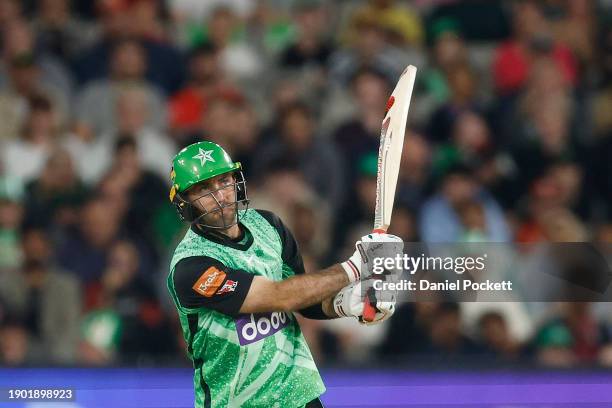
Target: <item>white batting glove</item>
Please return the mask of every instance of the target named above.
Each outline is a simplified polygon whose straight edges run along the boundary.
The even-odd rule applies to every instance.
[[[381,291],[373,291],[375,299],[370,298],[369,301],[375,300],[376,314],[373,322],[368,322],[363,319],[363,315],[364,305],[366,300],[361,288],[362,282],[355,282],[345,287],[334,297],[333,302],[334,310],[339,317],[355,317],[361,324],[368,325],[378,324],[392,316],[395,310],[396,300],[395,294],[391,293],[384,293],[388,299],[384,301],[380,299]]]
[[[384,257],[394,258],[398,254],[402,254],[404,244],[401,238],[390,234],[372,233],[362,237],[355,245],[356,249],[352,256],[346,261],[341,264],[347,274],[350,282],[355,282],[367,278],[372,274],[373,258]]]

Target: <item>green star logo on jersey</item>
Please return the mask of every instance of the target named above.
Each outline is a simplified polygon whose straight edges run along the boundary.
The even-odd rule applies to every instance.
[[[211,156],[213,152],[213,150],[204,150],[200,148],[199,149],[199,153],[196,155],[192,157],[192,158],[200,160],[201,166],[204,166],[207,161],[215,162],[214,158]]]

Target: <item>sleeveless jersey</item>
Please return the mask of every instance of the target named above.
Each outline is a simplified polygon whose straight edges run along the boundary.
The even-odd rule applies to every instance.
[[[231,246],[208,239],[190,229],[175,250],[171,263],[167,284],[178,312],[190,359],[194,362],[195,406],[200,407],[300,407],[322,394],[325,389],[309,349],[293,313],[279,312],[231,316],[204,307],[194,308],[185,307],[180,303],[174,283],[175,265],[185,258],[204,256],[212,258],[229,268],[243,271],[277,281],[287,278],[297,273],[282,260],[283,243],[277,229],[255,209],[241,211],[240,221],[253,238],[248,248]]]

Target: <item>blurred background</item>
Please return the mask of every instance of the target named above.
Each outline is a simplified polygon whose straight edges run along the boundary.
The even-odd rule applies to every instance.
[[[309,271],[349,257],[356,238],[372,229],[380,125],[388,95],[407,63],[419,67],[409,118],[391,231],[407,241],[524,243],[548,241],[612,241],[612,0],[414,0],[325,1],[321,0],[97,0],[0,0],[0,366],[189,367],[176,314],[165,287],[171,253],[185,230],[168,200],[171,157],[187,144],[204,139],[218,142],[244,166],[252,207],[273,210],[292,228]],[[612,309],[605,304],[461,304],[441,302],[403,304],[387,324],[365,328],[349,320],[301,322],[314,356],[321,367],[433,368],[471,365],[574,368],[612,366]]]

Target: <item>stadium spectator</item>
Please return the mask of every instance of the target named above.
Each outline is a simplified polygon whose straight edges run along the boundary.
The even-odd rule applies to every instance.
[[[295,231],[295,239],[303,252],[311,256],[317,261],[322,261],[324,256],[328,254],[329,249],[329,229],[321,226],[329,226],[329,213],[324,207],[320,205],[315,196],[297,198],[291,209],[291,217],[289,221],[290,228]]]
[[[393,320],[391,320],[388,331],[378,350],[379,354],[387,361],[396,361],[398,357],[404,360],[408,357],[415,359],[428,348],[430,342],[429,337],[430,327],[440,305],[433,297],[424,302],[412,302],[400,304]]]
[[[352,81],[351,92],[357,108],[355,114],[334,131],[333,139],[339,151],[350,168],[348,175],[350,185],[356,179],[358,163],[352,159],[370,153],[374,153],[378,151],[380,136],[380,128],[386,104],[390,90],[390,84],[382,74],[376,70],[364,68],[356,73]]]
[[[122,327],[121,326],[121,321],[116,311],[112,309],[103,309],[84,314],[81,330],[82,336],[80,340],[78,349],[79,363],[88,366],[109,366],[117,363],[120,359],[118,355],[118,344]]]
[[[428,331],[429,341],[424,350],[431,359],[442,361],[454,357],[459,359],[481,355],[485,352],[484,348],[473,340],[464,334],[461,326],[460,309],[458,304],[443,302],[437,306],[432,316]]]
[[[2,152],[2,164],[6,175],[16,178],[25,183],[38,177],[55,145],[59,136],[59,131],[54,109],[50,101],[43,97],[32,97],[29,101],[27,114],[20,133],[20,138],[8,142]]]
[[[464,65],[468,63],[468,51],[457,21],[449,18],[443,18],[434,22],[431,28],[432,42],[433,42],[430,60],[431,65],[428,69],[422,76],[422,82],[425,89],[425,94],[432,99],[432,104],[436,107],[448,101],[451,96],[451,92],[448,82],[448,73],[456,66]]]
[[[60,244],[57,250],[57,260],[61,266],[74,274],[82,282],[86,284],[99,279],[105,267],[107,255],[112,245],[118,238],[120,231],[120,220],[118,210],[107,201],[101,198],[92,198],[82,207],[79,224],[75,230],[71,230],[66,238]]]
[[[283,159],[270,163],[270,167],[258,184],[249,190],[249,197],[254,207],[268,208],[283,217],[287,224],[295,232],[295,237],[300,247],[301,252],[314,263],[319,263],[327,256],[330,249],[330,210],[307,182],[295,163]]]
[[[598,71],[601,78],[601,85],[594,91],[593,100],[592,116],[594,136],[599,137],[612,133],[612,118],[607,114],[612,108],[612,30],[611,27],[602,28],[599,43]]]
[[[26,194],[25,203],[27,224],[36,225],[48,228],[56,228],[60,230],[65,230],[78,224],[78,214],[80,205],[86,200],[89,192],[81,182],[75,170],[70,156],[67,151],[57,148],[51,152],[39,177],[26,185]]]
[[[0,81],[5,86],[22,97],[26,97],[41,93],[52,99],[63,119],[67,119],[68,117],[74,89],[74,80],[66,62],[44,50],[39,48],[36,43],[36,34],[26,21],[19,19],[7,24],[4,28],[2,58],[2,69],[7,78]]]
[[[390,43],[398,45],[405,45],[413,47],[417,47],[421,46],[424,40],[424,32],[420,16],[412,10],[406,7],[393,0],[368,0],[365,4],[356,10],[352,16],[353,21],[357,21],[364,18],[374,21],[379,21],[387,39]],[[355,32],[351,34],[357,35]]]
[[[38,2],[39,8],[33,22],[33,29],[36,34],[36,41],[40,49],[56,57],[65,62],[71,61],[80,52],[91,46],[97,39],[99,33],[92,24],[84,21],[71,14],[70,5],[70,0],[43,0]]]
[[[501,358],[509,360],[516,360],[520,355],[521,350],[520,345],[513,337],[509,329],[508,324],[502,314],[495,311],[485,313],[479,318],[478,325],[478,339],[487,349],[492,354]]]
[[[393,225],[389,227],[389,233],[400,237],[405,243],[414,243],[419,241],[418,236],[418,232],[416,224],[416,218],[414,212],[409,207],[403,206],[396,206],[393,211],[393,216],[394,218]]]
[[[20,20],[23,16],[23,14],[20,2],[17,0],[4,0],[0,2],[0,23],[4,26],[9,23],[15,21]]]
[[[552,29],[556,38],[571,49],[578,62],[581,73],[588,73],[595,56],[597,28],[597,7],[596,2],[580,0],[558,4],[555,7],[551,7],[553,16],[552,21]]]
[[[331,56],[329,70],[330,79],[332,83],[341,86],[346,86],[362,66],[375,66],[391,82],[395,82],[405,67],[408,60],[407,56],[399,49],[388,42],[385,28],[378,18],[370,13],[356,15],[350,23],[354,34],[350,36],[347,47],[341,48]]]
[[[467,111],[482,112],[483,109],[476,93],[476,78],[473,69],[467,64],[451,66],[446,74],[449,86],[450,94],[448,101],[442,105],[431,114],[427,128],[427,136],[432,142],[439,143],[446,142],[451,138],[453,129],[455,122],[460,115]]]
[[[233,157],[243,165],[245,173],[250,175],[254,170],[252,165],[254,161],[253,154],[259,145],[259,125],[252,107],[246,99],[240,96],[228,94],[224,96],[220,96],[211,103],[202,119],[200,132],[192,135],[192,141],[210,140],[224,146]]]
[[[591,363],[600,359],[600,353],[611,340],[609,329],[592,314],[592,304],[586,302],[562,303],[559,315],[551,319],[544,324],[536,336],[534,346],[537,354],[537,358],[540,363],[548,366],[567,367],[580,363]]]
[[[457,113],[453,124],[449,133],[449,141],[440,145],[436,150],[436,154],[433,159],[433,168],[434,174],[438,176],[442,174],[451,166],[456,163],[478,163],[483,161],[487,154],[493,150],[493,140],[491,140],[490,132],[487,124],[481,116],[471,111],[465,111]]]
[[[597,218],[612,219],[612,207],[610,206],[612,195],[612,185],[610,185],[611,178],[606,176],[611,172],[611,162],[609,158],[612,153],[612,133],[609,133],[600,140],[596,142],[592,148],[590,156],[591,160],[591,164],[587,169],[589,172],[587,179],[588,185],[587,195],[591,198],[594,209],[593,211]]]
[[[188,144],[183,140],[187,134],[194,132],[198,129],[209,105],[216,99],[233,95],[240,95],[239,91],[232,86],[224,76],[224,72],[219,65],[218,49],[209,43],[205,43],[195,48],[190,52],[188,66],[188,81],[185,87],[171,97],[169,101],[170,127],[174,135],[184,144]]]
[[[166,23],[167,12],[165,2],[146,0],[138,0],[129,2],[126,10],[130,17],[130,21],[129,28],[131,36],[152,42],[158,44],[170,44],[170,37]]]
[[[22,266],[17,272],[0,274],[0,298],[7,306],[8,313],[21,321],[31,340],[31,347],[47,356],[48,361],[58,364],[75,362],[75,356],[81,310],[81,295],[79,282],[56,266],[53,261],[54,249],[49,237],[42,229],[27,229],[22,236],[24,258]]]
[[[96,3],[101,32],[99,41],[78,55],[72,64],[75,75],[79,83],[83,84],[110,76],[112,77],[112,67],[107,63],[111,58],[118,43],[121,43],[135,34],[140,35],[144,33],[138,32],[134,33],[134,21],[139,20],[137,3],[130,0],[100,0]],[[182,85],[184,78],[183,56],[174,44],[137,36],[133,38],[142,48],[147,64],[145,73],[147,81],[160,89],[167,95],[176,92]],[[155,20],[160,16],[156,15]]]
[[[263,74],[265,63],[261,53],[257,53],[254,48],[247,43],[248,38],[246,38],[239,33],[243,22],[240,17],[236,15],[230,7],[223,5],[215,8],[207,19],[204,40],[210,42],[219,52],[219,61],[224,72],[234,81],[254,81],[259,75]]]
[[[37,354],[33,347],[30,343],[30,339],[24,325],[16,319],[7,319],[0,324],[0,362],[2,366],[24,366],[40,360],[42,356]]]
[[[332,146],[325,142],[323,138],[316,134],[316,123],[311,110],[305,104],[296,104],[287,108],[283,113],[281,121],[280,134],[277,139],[271,141],[258,152],[261,158],[255,164],[254,172],[256,177],[266,170],[268,165],[281,158],[295,162],[309,184],[326,203],[334,209],[343,202],[345,191],[345,184],[343,166],[340,157]]]
[[[90,127],[96,135],[106,134],[117,121],[117,103],[121,90],[129,86],[138,86],[142,88],[146,96],[146,102],[150,113],[147,119],[147,124],[157,130],[166,129],[166,113],[164,96],[159,89],[145,79],[145,74],[148,65],[152,62],[147,60],[145,49],[138,42],[131,40],[125,40],[114,43],[110,58],[106,63],[109,67],[109,78],[95,80],[85,85],[76,98],[75,115],[78,121]]]
[[[143,167],[139,158],[138,145],[139,141],[127,133],[117,139],[114,150],[114,156],[115,160],[99,186],[100,193],[108,200],[112,202],[124,228],[123,234],[129,236],[138,243],[143,258],[141,262],[143,273],[153,273],[158,260],[155,238],[153,234],[154,225],[153,221],[161,206],[166,205],[167,189],[166,182],[154,173]]]
[[[553,163],[557,161],[577,161],[581,162],[585,160],[585,152],[584,142],[576,131],[573,120],[577,120],[567,88],[563,86],[558,72],[549,61],[542,61],[542,65],[534,66],[534,82],[523,98],[522,113],[516,119],[518,126],[514,125],[513,138],[510,142],[510,152],[517,165],[518,171],[519,183],[524,186],[528,185],[527,180],[532,180],[539,176]]]
[[[351,187],[354,191],[354,198],[347,200],[345,205],[337,215],[334,230],[334,247],[343,248],[339,251],[347,252],[353,248],[345,246],[353,242],[355,238],[371,230],[375,210],[376,188],[376,181],[378,165],[377,156],[375,153],[368,153],[358,158],[357,162],[358,168],[358,175]]]
[[[422,135],[413,131],[408,131],[405,137],[404,144],[402,151],[401,161],[397,189],[397,201],[402,205],[406,206],[415,212],[419,210],[422,203],[429,192],[431,182],[432,172],[431,164],[432,158],[432,147]]]
[[[218,7],[222,5],[229,8],[240,17],[246,17],[253,9],[256,5],[250,1],[242,0],[213,0],[205,2],[202,2],[198,0],[170,0],[169,4],[173,11],[178,15],[181,22],[185,20],[194,20],[199,22],[212,14]]]
[[[448,19],[456,21],[461,28],[467,41],[471,43],[486,42],[493,42],[503,40],[509,35],[510,30],[509,23],[508,9],[509,4],[503,0],[472,0],[468,2],[463,2],[459,0],[437,0],[425,2],[431,7],[425,15],[427,16],[429,32],[434,30],[436,22],[443,19]]]
[[[23,199],[23,186],[18,181],[5,176],[0,178],[0,276],[3,272],[15,269],[21,264],[22,258],[22,253],[20,241],[20,229],[24,214]]]
[[[282,68],[296,70],[317,70],[322,80],[325,80],[325,71],[327,68],[328,60],[333,51],[332,45],[326,37],[328,17],[325,12],[325,8],[322,2],[318,1],[297,1],[292,14],[297,30],[297,39],[281,53],[279,63]]]
[[[136,85],[136,87],[127,87],[119,92],[116,103],[116,128],[107,134],[101,136],[102,140],[106,140],[113,144],[123,135],[131,135],[136,142],[137,152],[143,167],[157,174],[160,178],[165,179],[168,174],[167,166],[161,163],[161,159],[171,160],[177,150],[174,143],[160,130],[150,126],[151,118],[157,112],[151,111],[146,89]]]
[[[329,39],[329,24],[333,17],[322,1],[295,1],[292,11],[292,17],[295,24],[296,36],[295,40],[284,49],[279,57],[278,66],[281,71],[292,73],[307,91],[307,98],[318,101],[329,92],[327,70],[330,57],[334,51],[334,44]]]
[[[542,55],[549,55],[553,60],[568,83],[575,85],[577,81],[577,64],[574,56],[569,48],[555,39],[551,30],[549,22],[543,13],[540,5],[537,1],[527,0],[518,2],[513,5],[513,18],[514,36],[508,41],[501,44],[497,49],[493,69],[493,74],[496,88],[500,95],[508,95],[521,90],[529,76],[531,61]]]
[[[503,213],[495,199],[482,189],[471,173],[471,170],[464,165],[456,165],[447,171],[441,182],[441,186],[437,193],[424,203],[422,209],[420,217],[420,233],[424,242],[455,242],[466,231],[461,225],[457,211],[461,205],[474,199],[483,205],[485,217],[487,235],[490,239],[489,242],[507,242],[511,239],[510,232]]]
[[[463,203],[456,209],[462,225],[463,233],[459,239],[459,241],[468,242],[489,242],[486,229],[486,223],[483,206],[476,201],[469,201],[464,203]]]
[[[108,262],[100,281],[88,287],[86,305],[88,311],[103,310],[114,310],[120,322],[121,330],[117,343],[117,353],[116,358],[123,363],[134,363],[154,359],[167,358],[169,353],[175,352],[174,344],[168,318],[163,312],[156,297],[155,287],[150,279],[140,274],[140,255],[136,248],[131,242],[119,240],[109,250]]]

